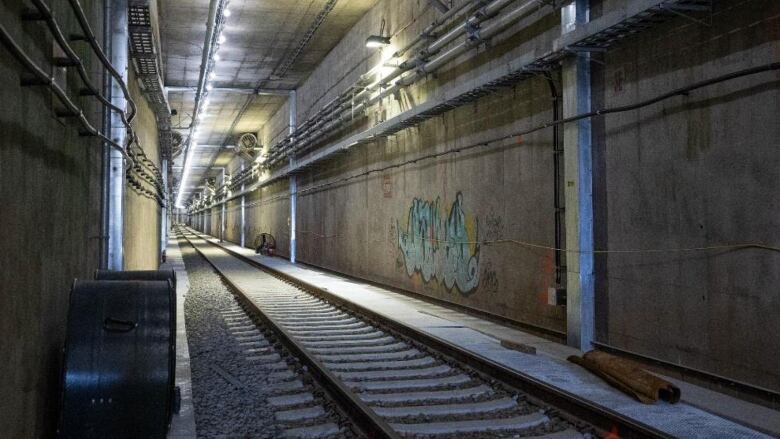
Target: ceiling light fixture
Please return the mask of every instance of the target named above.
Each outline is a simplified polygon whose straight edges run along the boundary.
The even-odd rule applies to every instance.
[[[176,199],[175,206],[180,209],[184,209],[186,207],[182,204],[185,185],[190,175],[192,164],[194,151],[197,147],[197,138],[199,128],[198,123],[205,115],[204,113],[209,104],[207,97],[209,91],[213,90],[213,85],[209,82],[205,86],[205,90],[200,90],[196,100],[193,118],[193,123],[190,128],[190,145],[185,155],[183,165],[184,168],[180,182]],[[226,42],[226,37],[221,34],[224,24],[224,20],[231,15],[230,10],[224,7],[221,13],[222,17],[217,19],[217,44],[214,44],[214,40],[211,40],[208,49],[208,54],[211,59],[207,59],[206,70],[204,73],[208,81],[213,81],[216,77],[215,73],[212,71],[215,67],[215,63],[220,61],[221,57],[217,52],[219,45]],[[193,203],[187,203],[189,207]],[[223,4],[227,4],[226,0]]]
[[[191,163],[193,159],[194,151],[197,147],[197,142],[193,142],[190,148],[188,153],[185,158],[184,169],[180,183],[176,201],[175,206],[180,209],[184,209],[186,207],[182,203],[184,192],[185,183],[189,177],[190,172],[192,167]]]
[[[366,47],[371,48],[379,48],[384,47],[390,45],[391,36],[384,37],[384,29],[386,24],[385,19],[382,19],[380,31],[379,35],[373,35],[369,36],[366,40]]]

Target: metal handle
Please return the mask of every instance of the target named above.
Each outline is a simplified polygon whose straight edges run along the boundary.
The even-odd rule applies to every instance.
[[[110,317],[107,317],[104,321],[103,329],[108,332],[114,332],[123,333],[130,332],[138,326],[134,321],[121,320]]]

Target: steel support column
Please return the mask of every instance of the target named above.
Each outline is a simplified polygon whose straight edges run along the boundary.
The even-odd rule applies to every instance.
[[[296,220],[297,214],[297,178],[295,174],[291,174],[289,179],[290,195],[290,262],[294,264],[297,258]],[[291,136],[295,134],[297,123],[297,93],[293,89],[289,96],[289,132]],[[295,156],[290,157],[291,168],[295,165]]]
[[[246,246],[245,227],[245,219],[246,205],[245,200],[246,196],[242,194],[240,201],[240,245],[242,248]],[[245,166],[242,160],[241,167],[241,171],[244,171]],[[242,193],[245,189],[245,184],[241,184],[241,189]]]
[[[108,205],[108,270],[122,270],[124,265],[124,235],[124,197],[125,181],[124,158],[121,152],[112,147],[108,165],[109,194]],[[128,37],[128,5],[127,0],[117,0],[106,3],[106,11],[110,26],[107,36],[110,44],[108,48],[111,63],[126,83],[127,79],[129,48]],[[126,143],[127,132],[119,114],[112,112],[110,122],[110,138],[122,146]],[[110,97],[112,103],[123,110],[128,105],[121,87],[117,80],[111,80]]]
[[[592,189],[593,185],[591,123],[590,119],[584,119],[576,123],[567,124],[564,130],[564,153],[567,208],[565,212],[567,251],[567,343],[584,351],[591,351],[594,332],[594,271],[593,200]],[[563,92],[564,117],[587,112],[591,109],[590,53],[583,52],[575,57],[565,60],[563,66]],[[568,32],[589,21],[589,0],[576,0],[562,9],[563,31]]]
[[[220,211],[220,242],[223,242],[225,238],[226,226],[226,209],[227,203],[222,203]],[[221,181],[220,185],[224,186],[226,182],[226,170],[223,166],[222,171]]]
[[[170,202],[166,199],[161,211],[161,222],[160,227],[161,229],[160,254],[163,255],[167,246],[168,234],[168,226],[169,222],[168,218],[169,210],[168,206]],[[162,184],[166,194],[168,190],[168,160],[164,158],[161,162]]]

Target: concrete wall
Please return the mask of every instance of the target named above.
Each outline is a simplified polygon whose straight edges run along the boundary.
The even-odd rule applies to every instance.
[[[161,251],[160,246],[162,208],[157,201],[148,197],[131,187],[127,185],[125,193],[124,247],[125,245],[124,262],[125,270],[150,270],[159,268]],[[140,144],[147,156],[157,167],[161,169],[159,141],[155,115],[149,104],[143,96],[137,82],[134,69],[130,68],[128,84],[131,95],[138,108],[138,113],[134,126]],[[152,190],[152,186],[144,183],[147,188]]]
[[[76,277],[88,278],[99,265],[101,157],[101,144],[96,140],[80,136],[74,121],[55,117],[55,98],[43,87],[20,87],[22,68],[4,47],[0,48],[0,103],[0,155],[0,317],[0,436],[11,438],[53,437],[56,426],[61,359],[71,284]],[[19,19],[24,1],[0,3],[0,21],[40,66],[49,69],[53,43],[45,26],[39,23],[22,24]],[[75,18],[65,2],[50,5],[64,28],[76,32]],[[102,32],[101,2],[81,1],[99,36]],[[100,113],[92,98],[80,98],[80,103],[93,123],[100,127]],[[77,48],[91,73],[99,71],[96,59],[89,55],[82,43]],[[71,91],[81,86],[74,72],[66,78]],[[100,85],[100,74],[92,78]]]
[[[546,305],[547,288],[554,284],[553,251],[527,245],[553,245],[552,133],[550,129],[494,146],[342,181],[367,170],[408,161],[421,154],[464,146],[551,119],[551,100],[546,80],[538,77],[384,139],[356,147],[336,159],[299,175],[298,256],[300,261],[471,307],[560,333],[566,332],[565,308]],[[777,246],[779,169],[777,76],[766,74],[712,87],[641,110],[595,120],[594,190],[597,249],[630,250],[693,248],[744,242],[763,242]],[[597,340],[617,347],[774,389],[780,389],[775,359],[780,355],[779,255],[769,250],[737,250],[624,253],[596,256]],[[692,82],[778,59],[778,3],[769,0],[721,1],[709,27],[680,18],[613,48],[594,67],[594,101],[598,106],[632,103]],[[303,120],[337,95],[364,72],[380,62],[381,54],[364,49],[365,36],[377,32],[384,16],[397,49],[436,16],[425,2],[383,1],[367,14],[298,90],[298,120]],[[546,50],[560,31],[558,14],[546,17],[534,15],[499,38],[503,41],[463,57],[417,86],[370,109],[367,116],[323,144],[328,144],[408,109],[519,55]],[[247,244],[259,231],[275,234],[283,256],[289,252],[289,185],[281,181],[247,197]],[[265,146],[284,135],[289,111],[283,107],[260,133]],[[625,2],[607,0],[599,2],[597,15]],[[238,216],[230,213],[228,229],[235,229]],[[511,244],[485,241],[514,240]]]
[[[741,243],[769,243],[777,247],[780,234],[780,153],[777,140],[780,136],[780,83],[776,74],[767,73],[713,86],[667,102],[604,119],[603,148],[599,158],[601,200],[597,206],[597,227],[603,237],[596,247],[619,250],[692,248]],[[598,279],[597,340],[622,348],[780,391],[780,294],[780,252],[755,249],[723,249],[706,251],[617,254],[597,257]],[[660,92],[730,72],[778,60],[780,53],[780,2],[757,0],[719,2],[710,28],[680,18],[606,53],[601,99],[608,105],[623,105],[654,96]]]
[[[0,101],[14,104],[0,106],[0,263],[0,350],[4,358],[0,365],[0,436],[11,438],[53,437],[57,425],[63,348],[71,285],[75,278],[90,279],[100,263],[102,144],[94,138],[79,136],[79,126],[71,119],[58,119],[54,111],[60,109],[58,101],[44,87],[20,87],[22,68],[4,48],[0,48]],[[125,212],[125,268],[156,268],[159,251],[160,210],[155,201],[140,197],[126,187]],[[0,21],[40,66],[49,71],[55,45],[46,26],[39,22],[22,23],[19,17],[26,3],[19,1],[0,4]],[[136,130],[149,157],[159,164],[155,122],[131,75],[130,88],[139,108]],[[95,127],[101,127],[102,109],[94,98],[77,96],[82,85],[74,69],[65,74],[54,73],[65,81],[69,93]],[[50,2],[50,7],[66,35],[82,33],[67,2]],[[98,86],[103,83],[102,66],[85,43],[73,43],[74,47]],[[80,0],[95,34],[102,35],[103,1]]]
[[[547,289],[555,282],[552,251],[504,244],[488,245],[475,243],[509,236],[552,247],[554,234],[552,128],[487,150],[478,150],[440,161],[430,161],[312,191],[321,184],[432,152],[461,146],[510,132],[516,127],[541,123],[552,118],[552,104],[548,84],[542,77],[424,123],[420,127],[354,150],[335,161],[299,176],[298,257],[300,261],[450,301],[560,333],[565,332],[564,308],[547,305]],[[362,75],[377,65],[421,31],[439,13],[426,2],[383,2],[363,17],[298,90],[298,117],[301,122]],[[462,57],[433,77],[397,97],[388,98],[342,133],[354,132],[391,117],[493,69],[513,57],[549,42],[557,35],[558,16],[533,13],[525,22],[502,35],[499,43]],[[289,185],[282,181],[247,197],[247,246],[262,231],[276,236],[279,255],[289,255]],[[289,107],[285,104],[259,133],[263,146],[271,145],[288,133]],[[381,53],[364,47],[365,36],[377,32],[384,17],[394,45]],[[420,238],[420,234],[438,239],[454,239],[462,243],[448,249],[444,243]],[[240,211],[239,201],[229,205],[227,210]],[[424,230],[418,228],[420,221],[433,221]],[[234,223],[239,215],[227,214]]]

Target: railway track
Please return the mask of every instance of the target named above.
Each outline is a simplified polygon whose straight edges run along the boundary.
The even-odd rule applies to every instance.
[[[199,416],[199,433],[205,437],[223,437],[225,428],[231,428],[232,437],[285,437],[294,438],[327,437],[351,438],[359,435],[350,428],[349,417],[339,410],[293,354],[286,350],[273,332],[241,307],[236,296],[217,279],[219,275],[210,270],[211,266],[204,262],[191,267],[188,262],[188,270],[200,272],[198,282],[200,291],[191,290],[188,299],[191,311],[197,320],[198,332],[190,335],[192,358],[213,381],[208,383],[200,379],[200,399],[205,401],[197,407]],[[216,279],[210,287],[203,286],[206,276]],[[209,288],[208,296],[203,294],[203,288]],[[264,415],[268,418],[260,420],[255,417]],[[192,250],[194,258],[202,258]]]
[[[618,427],[621,437],[667,437],[635,425],[625,425],[625,420],[616,415],[595,409],[584,401],[572,410],[572,402],[556,395],[530,393],[539,383],[519,383],[501,373],[494,375],[435,343],[422,344],[414,334],[407,334],[375,315],[355,311],[312,292],[311,286],[294,284],[291,280],[256,266],[186,230],[182,230],[187,241],[224,276],[239,294],[242,306],[262,320],[279,335],[280,340],[308,366],[309,370],[351,418],[364,434],[371,437],[429,437],[452,438],[477,437],[537,437],[563,439],[602,436]]]
[[[230,332],[244,349],[246,366],[262,376],[264,385],[263,392],[273,395],[267,398],[267,402],[274,410],[275,423],[281,425],[283,436],[296,438],[313,437],[353,436],[339,425],[339,418],[322,400],[317,389],[305,380],[302,373],[286,361],[286,353],[275,346],[272,340],[266,337],[247,312],[237,305],[221,312]],[[215,369],[218,374],[225,374],[226,381],[230,382],[235,380],[223,371]],[[234,385],[243,385],[237,381]]]

